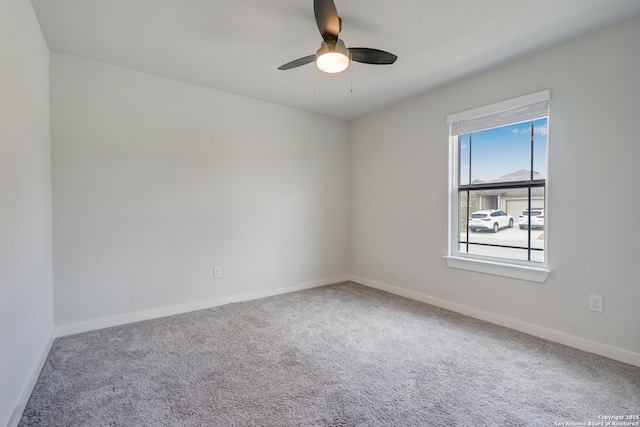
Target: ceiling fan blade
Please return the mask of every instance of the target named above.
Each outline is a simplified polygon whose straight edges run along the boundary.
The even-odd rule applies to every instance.
[[[314,55],[310,55],[302,58],[300,58],[278,67],[278,70],[286,70],[298,67],[315,61],[316,57],[315,53]]]
[[[352,60],[358,62],[377,65],[392,64],[397,60],[397,56],[388,52],[376,49],[366,48],[349,48],[349,52],[351,53]]]
[[[339,17],[333,0],[314,0],[314,12],[317,25],[320,32],[324,40],[328,44],[334,44],[337,42],[341,27]]]

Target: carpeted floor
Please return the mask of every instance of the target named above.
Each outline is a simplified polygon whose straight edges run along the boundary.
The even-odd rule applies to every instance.
[[[19,426],[427,426],[553,426],[563,422],[584,423],[602,421],[599,416],[640,414],[640,369],[451,312],[352,283],[343,283],[56,339]]]

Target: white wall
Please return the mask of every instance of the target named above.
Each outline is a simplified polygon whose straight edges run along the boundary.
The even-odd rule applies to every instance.
[[[49,126],[49,54],[30,2],[21,0],[3,0],[0,4],[0,346],[0,426],[6,425],[14,408],[25,404],[31,389],[27,384],[37,378],[42,360],[49,348],[53,324],[51,229],[51,192]]]
[[[51,73],[55,324],[64,325],[172,306],[186,306],[231,295],[258,293],[292,285],[340,280],[348,273],[348,127],[347,122],[56,53],[51,56]],[[223,278],[212,279],[213,265],[222,265]]]
[[[640,181],[640,146],[635,128],[640,114],[640,17],[521,59],[433,91],[354,122],[350,128],[352,169],[351,270],[356,280],[434,302],[455,309],[640,364],[640,264],[636,258],[640,247],[640,223],[636,218],[640,208],[637,185]],[[446,115],[545,89],[551,89],[550,152],[548,222],[548,256],[552,273],[546,283],[541,284],[447,268],[444,258],[447,248],[447,198],[448,156]],[[586,305],[589,293],[604,295],[605,313],[589,312]],[[384,254],[388,266],[382,269],[378,263]]]

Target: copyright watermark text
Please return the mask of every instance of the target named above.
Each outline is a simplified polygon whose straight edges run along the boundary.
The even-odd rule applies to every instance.
[[[640,414],[632,415],[628,414],[622,415],[598,415],[597,420],[591,421],[558,421],[553,423],[554,426],[561,426],[565,427],[572,426],[597,426],[610,427],[617,426],[640,427]]]

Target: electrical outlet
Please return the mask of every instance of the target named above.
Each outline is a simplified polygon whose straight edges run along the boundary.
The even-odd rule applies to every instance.
[[[596,295],[590,294],[589,297],[589,310],[599,312],[603,312],[604,309],[603,304],[603,296]]]
[[[222,267],[220,266],[214,266],[214,270],[213,275],[214,278],[221,278],[222,276]]]
[[[380,267],[386,267],[386,259],[383,255],[380,259]]]

